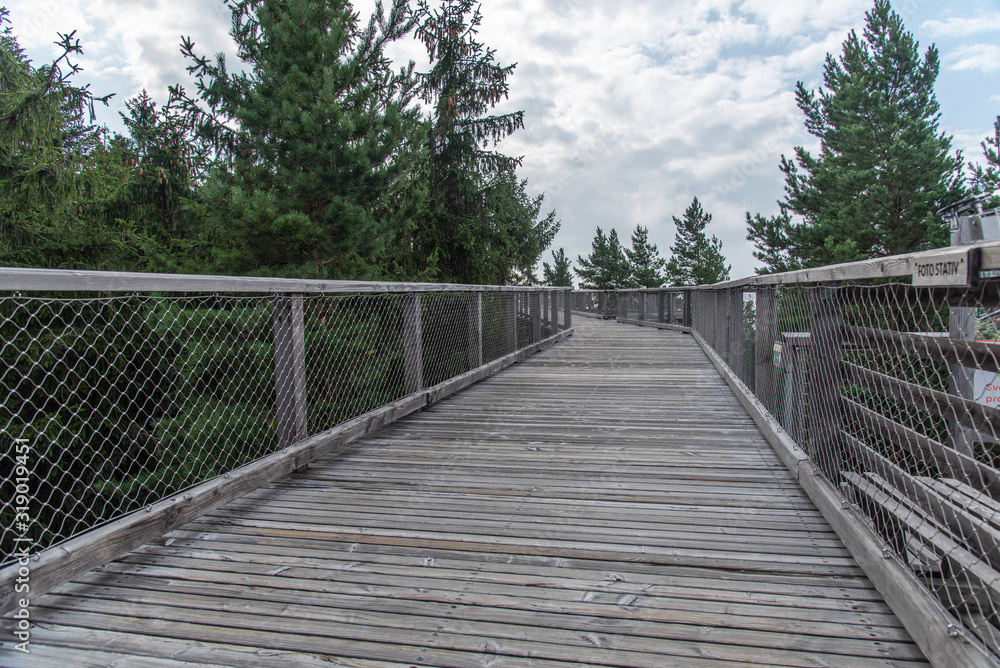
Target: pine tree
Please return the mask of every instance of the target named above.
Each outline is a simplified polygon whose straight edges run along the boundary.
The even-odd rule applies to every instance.
[[[521,161],[488,148],[523,127],[523,112],[489,116],[490,110],[507,96],[514,65],[502,66],[495,59],[495,50],[488,49],[476,38],[483,17],[475,0],[445,0],[434,10],[426,0],[419,0],[416,11],[417,35],[426,46],[431,65],[430,71],[420,75],[420,94],[431,110],[427,168],[428,198],[422,213],[409,231],[406,251],[417,257],[406,262],[419,267],[434,258],[439,279],[459,283],[506,282],[512,265],[503,247],[508,244],[521,245],[532,233],[523,239],[509,237],[507,224],[512,218],[523,218],[535,208],[535,202],[526,202],[510,176]],[[554,212],[547,220],[554,222]],[[539,249],[536,260],[546,246]]]
[[[181,50],[191,59],[199,100],[187,99],[187,110],[200,135],[210,140],[222,160],[204,188],[206,216],[216,252],[216,271],[329,278],[375,278],[381,273],[376,260],[423,193],[413,184],[423,143],[418,111],[409,106],[417,91],[411,68],[394,74],[385,46],[408,33],[412,26],[405,0],[394,0],[386,18],[380,2],[365,29],[347,0],[231,0],[232,34],[242,66],[240,73],[230,73],[222,55],[214,62],[195,54],[193,42],[185,38]]]
[[[647,227],[637,226],[632,235],[631,240],[632,244],[631,249],[624,250],[630,265],[630,279],[631,287],[652,288],[659,288],[665,283],[663,272],[666,262],[659,254],[657,246],[649,243]]]
[[[666,266],[666,283],[672,286],[684,286],[712,284],[730,279],[731,265],[727,265],[723,255],[721,242],[714,234],[710,240],[706,235],[705,228],[712,220],[712,215],[704,211],[696,196],[692,203],[686,210],[682,219],[672,217],[677,230],[674,244],[671,248],[672,256]]]
[[[747,238],[754,246],[753,257],[764,265],[756,270],[757,275],[784,272],[800,268],[796,260],[791,254],[791,245],[789,235],[791,224],[791,217],[786,212],[775,216],[765,217],[758,213],[753,216],[747,211],[746,218],[748,232]]]
[[[981,144],[986,162],[985,165],[976,164],[970,165],[971,177],[971,189],[976,194],[987,194],[996,192],[1000,187],[1000,116],[995,120],[993,136],[987,136]]]
[[[786,197],[781,203],[784,211],[800,215],[803,221],[788,228],[793,255],[807,267],[939,247],[948,243],[948,228],[935,212],[943,206],[962,197],[961,156],[951,153],[951,138],[939,131],[939,106],[933,91],[939,68],[938,52],[932,45],[921,59],[917,44],[887,0],[876,0],[874,9],[867,13],[863,38],[851,31],[839,60],[827,55],[823,89],[809,92],[800,81],[796,89],[797,104],[806,117],[806,129],[822,142],[818,157],[797,146],[795,162],[782,157],[781,168],[786,178]]]
[[[572,270],[572,266],[570,261],[567,257],[563,248],[557,250],[552,252],[552,255],[554,264],[550,266],[549,263],[543,263],[543,269],[544,283],[549,286],[568,287],[573,287]]]
[[[627,258],[620,243],[617,233],[613,228],[607,236],[599,226],[592,244],[592,253],[586,258],[578,255],[577,266],[574,270],[582,280],[581,289],[611,290],[629,287],[629,281],[630,273]]]

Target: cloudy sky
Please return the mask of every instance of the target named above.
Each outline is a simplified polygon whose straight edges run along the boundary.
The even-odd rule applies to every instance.
[[[649,226],[651,239],[667,257],[675,232],[673,221],[697,195],[715,220],[708,230],[721,238],[735,277],[751,274],[755,265],[745,238],[744,211],[775,214],[784,183],[777,164],[798,145],[813,146],[792,95],[796,80],[817,89],[826,53],[839,54],[850,29],[860,29],[872,0],[484,0],[481,37],[503,64],[517,63],[509,99],[498,111],[525,110],[526,128],[503,143],[502,151],[525,157],[521,173],[533,193],[546,192],[546,210],[556,208],[563,225],[554,247],[564,247],[572,258],[589,252],[596,227],[615,228],[626,243],[635,225]],[[191,84],[178,48],[181,35],[191,36],[201,53],[231,52],[228,11],[221,0],[6,0],[14,29],[30,57],[40,63],[52,58],[56,33],[75,30],[85,49],[79,83],[90,83],[95,94],[117,93],[112,109],[102,111],[100,121],[118,129],[117,112],[125,100],[144,88],[162,102],[171,83]],[[936,43],[943,63],[936,90],[942,109],[942,127],[969,158],[981,159],[980,144],[1000,112],[1000,0],[897,0],[892,4],[923,49]],[[421,47],[413,42],[396,44],[392,55],[401,60],[422,60]],[[362,0],[354,5],[366,17],[374,0]]]

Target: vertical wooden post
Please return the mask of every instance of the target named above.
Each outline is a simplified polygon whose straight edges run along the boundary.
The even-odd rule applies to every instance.
[[[661,289],[657,294],[658,319],[657,321],[662,324],[666,322],[666,305],[667,295],[665,291]]]
[[[558,324],[558,295],[555,290],[548,291],[549,305],[550,308],[549,313],[549,322],[551,330],[551,334],[557,333],[559,329]]]
[[[810,290],[810,342],[809,387],[810,396],[809,409],[809,453],[817,465],[835,485],[839,484],[843,455],[841,430],[842,345],[843,311],[837,284],[826,284]]]
[[[735,288],[729,292],[730,301],[729,306],[730,317],[728,338],[730,366],[740,379],[746,379],[745,359],[744,357],[745,347],[743,338],[744,332],[744,297],[742,288]]]
[[[577,293],[573,292],[564,292],[564,327],[567,331],[572,328],[572,302],[577,298]]]
[[[536,290],[528,293],[529,299],[529,312],[531,328],[531,339],[530,343],[536,343],[541,340],[541,291]]]
[[[773,416],[775,413],[774,372],[774,347],[777,336],[777,289],[773,286],[758,287],[756,295],[755,358],[755,395]]]
[[[307,394],[306,385],[304,331],[304,300],[302,294],[280,294],[274,300],[273,328],[275,355],[276,412],[279,446],[284,447],[308,438]]]
[[[468,294],[469,312],[469,340],[468,344],[470,369],[475,369],[483,365],[483,360],[482,292],[474,292]]]
[[[639,302],[638,313],[638,321],[645,321],[647,314],[646,301],[647,293],[640,290],[637,294]]]
[[[517,291],[509,291],[503,293],[503,328],[505,336],[506,350],[508,354],[517,350],[518,346],[517,297]]]
[[[691,327],[693,323],[693,296],[694,292],[690,290],[684,292],[684,304],[683,325],[686,327]]]
[[[422,331],[421,312],[422,299],[420,293],[409,293],[403,296],[403,318],[402,322],[403,330],[404,362],[404,390],[407,395],[420,391],[423,387]]]
[[[607,292],[603,291],[598,294],[598,305],[599,311],[601,318],[606,317],[607,313],[607,301],[608,297]]]

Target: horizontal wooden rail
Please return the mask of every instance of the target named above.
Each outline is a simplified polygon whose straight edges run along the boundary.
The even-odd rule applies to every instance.
[[[956,421],[968,427],[989,435],[1000,435],[1000,409],[982,405],[977,402],[940,391],[934,390],[843,361],[842,365],[847,378],[851,382],[877,390],[889,396],[906,402],[919,409],[933,413],[947,420]]]
[[[990,495],[995,499],[1000,499],[1000,476],[995,469],[934,439],[930,438],[895,421],[865,407],[846,397],[842,397],[842,402],[846,412],[864,427],[873,431],[891,435],[925,460],[933,460],[944,473]]]
[[[354,293],[467,292],[568,291],[572,289],[543,286],[480,286],[449,284],[310,280],[273,278],[167,274],[11,268],[0,267],[0,290],[16,292],[58,291],[81,292],[119,292],[126,293],[149,292],[184,293],[300,293],[305,294]]]
[[[974,368],[1000,374],[1000,345],[954,339],[943,336],[930,336],[854,326],[844,326],[845,341],[859,346],[884,348],[888,344],[895,346],[895,350],[919,358],[959,364],[969,368]]]

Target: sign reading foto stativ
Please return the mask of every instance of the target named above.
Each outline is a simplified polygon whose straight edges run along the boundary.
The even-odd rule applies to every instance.
[[[968,251],[953,251],[932,255],[928,255],[913,259],[912,276],[912,285],[922,287],[964,287],[970,285],[970,259]]]

